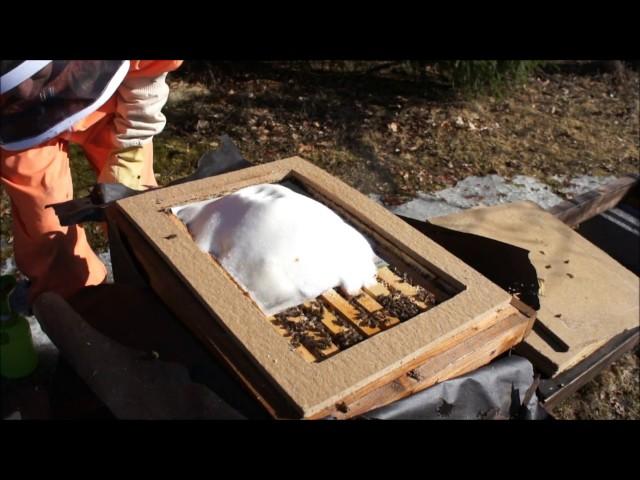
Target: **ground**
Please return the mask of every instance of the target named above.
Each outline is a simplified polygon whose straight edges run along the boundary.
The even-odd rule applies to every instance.
[[[640,352],[637,348],[634,352],[629,352],[607,369],[600,373],[595,379],[584,386],[575,394],[571,396],[553,410],[553,414],[558,418],[567,419],[640,419]]]
[[[249,161],[262,163],[293,155],[304,156],[366,194],[378,194],[388,206],[404,202],[419,192],[431,192],[451,186],[471,175],[532,176],[560,192],[563,186],[557,176],[595,175],[618,176],[639,171],[639,74],[629,69],[623,77],[592,72],[572,73],[570,69],[541,71],[524,83],[498,96],[483,95],[474,99],[460,97],[436,76],[428,72],[419,79],[398,67],[378,70],[376,74],[362,75],[363,69],[339,70],[330,62],[318,62],[310,67],[307,63],[221,64],[204,68],[185,69],[170,76],[171,95],[166,108],[167,128],[155,141],[157,179],[161,185],[192,172],[201,153],[216,147],[219,134],[228,133]],[[555,410],[560,418],[640,418],[639,351],[629,353]],[[79,149],[71,149],[75,195],[85,195],[95,180]],[[10,206],[4,189],[0,197],[1,238],[0,253],[3,261],[11,255]],[[94,225],[89,227],[89,238],[97,250],[105,249],[105,242]]]

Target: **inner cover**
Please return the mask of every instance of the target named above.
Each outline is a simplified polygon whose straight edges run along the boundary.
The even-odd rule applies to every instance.
[[[372,286],[376,281],[375,254],[366,238],[325,205],[281,185],[273,184],[261,184],[244,188],[226,196],[172,208],[172,212],[185,224],[199,248],[212,255],[251,297],[266,315],[272,315],[315,298],[327,290],[340,286],[350,294],[355,294],[364,286]]]

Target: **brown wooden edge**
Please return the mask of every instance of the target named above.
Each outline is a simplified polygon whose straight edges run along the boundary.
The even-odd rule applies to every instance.
[[[524,344],[518,346],[517,353],[529,359],[539,371],[551,377],[542,381],[537,391],[546,410],[551,409],[583,386],[624,354],[637,346],[639,341],[638,328],[618,335],[573,367],[555,376],[556,366],[545,357]],[[640,175],[634,174],[629,174],[599,189],[591,191],[577,197],[571,201],[565,201],[547,210],[557,218],[569,226],[574,227],[616,206],[634,187],[640,183]]]
[[[308,419],[332,417],[340,419],[352,418],[374,409],[384,406],[441,382],[467,373],[487,364],[493,359],[522,342],[531,331],[536,318],[536,311],[512,296],[511,309],[494,322],[486,322],[472,334],[452,339],[452,343],[434,350],[405,366],[400,374],[397,370],[364,390],[359,391],[331,409],[319,413]],[[426,368],[424,372],[419,371]]]
[[[640,326],[632,330],[627,331],[615,337],[575,366],[550,379],[542,380],[538,389],[538,393],[546,409],[552,409],[592,379],[604,369],[609,366],[624,354],[637,346],[640,339]]]
[[[519,311],[504,318],[450,348],[430,358],[422,364],[349,404],[344,404],[330,415],[339,419],[348,419],[387,405],[437,384],[468,373],[487,364],[522,341],[529,333],[535,319],[535,311],[531,317],[531,310],[524,304],[525,312]]]
[[[587,220],[613,207],[639,182],[640,176],[629,174],[599,189],[594,190],[581,195],[570,201],[565,201],[551,208],[547,211],[569,226],[574,227]]]

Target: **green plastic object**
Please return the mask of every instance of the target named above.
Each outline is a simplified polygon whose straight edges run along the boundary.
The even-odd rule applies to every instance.
[[[16,379],[28,376],[37,368],[38,358],[34,346],[29,324],[26,318],[12,311],[9,302],[9,295],[17,283],[13,275],[2,275],[0,279],[0,376],[10,379]]]

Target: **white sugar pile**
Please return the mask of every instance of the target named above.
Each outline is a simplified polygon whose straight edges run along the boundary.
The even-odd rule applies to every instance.
[[[357,231],[324,205],[281,185],[262,184],[245,188],[224,197],[173,208],[174,212],[187,227],[200,249],[213,255],[227,271],[251,296],[265,314],[271,315],[314,298],[329,289],[340,286],[353,295],[361,288],[375,283],[376,270],[373,251],[367,240]]]

